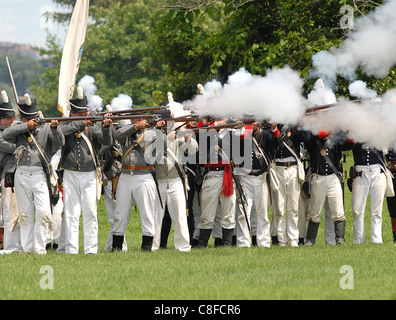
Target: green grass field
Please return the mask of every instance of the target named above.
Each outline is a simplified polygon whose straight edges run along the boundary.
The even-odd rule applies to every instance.
[[[209,249],[194,250],[190,253],[180,253],[173,248],[173,232],[169,238],[168,249],[149,253],[140,252],[141,237],[139,218],[135,212],[132,216],[126,237],[129,248],[129,252],[104,253],[103,249],[108,236],[109,228],[103,202],[99,207],[99,239],[100,253],[96,255],[83,255],[82,234],[80,238],[80,255],[57,254],[51,251],[46,255],[16,254],[0,256],[2,299],[95,299],[196,300],[211,300],[312,299],[396,299],[396,247],[393,243],[389,214],[384,202],[383,221],[383,245],[373,245],[369,243],[370,213],[366,209],[366,230],[368,243],[363,245],[352,245],[353,233],[350,194],[346,187],[346,196],[345,200],[347,221],[345,246],[332,246],[324,245],[323,229],[325,224],[320,225],[317,244],[313,247],[300,247],[296,248],[273,246],[269,249],[261,248],[213,248],[211,239]],[[51,283],[46,280],[50,273],[41,269],[51,267],[53,278],[53,289],[44,289]],[[341,273],[343,266],[350,266],[347,273]],[[343,289],[343,283],[352,286],[353,280],[353,288]]]

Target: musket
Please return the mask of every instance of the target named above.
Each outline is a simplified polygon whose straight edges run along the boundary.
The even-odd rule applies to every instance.
[[[126,110],[114,111],[108,110],[110,111],[104,111],[98,112],[95,114],[100,115],[104,115],[109,113],[114,114],[138,114],[154,111],[164,110],[168,108],[168,106],[158,106],[160,107],[156,107],[138,108]]]
[[[8,57],[6,55],[6,62],[9,76],[11,84],[15,99],[16,103],[19,104],[19,100],[16,88],[14,81],[14,80],[11,68]]]
[[[110,119],[114,121],[121,120],[127,120],[125,119],[136,120],[155,119],[159,118],[155,115],[134,115],[112,116],[106,116],[98,115],[96,116],[86,116],[64,117],[56,117],[50,118],[38,117],[36,121],[38,123],[49,123],[54,120],[61,122],[83,121],[100,122],[104,120],[105,119]]]
[[[338,102],[336,103],[328,104],[314,107],[308,108],[305,111],[306,116],[308,114],[314,113],[321,110],[325,110],[330,108],[337,107],[342,105],[342,103]],[[357,99],[359,100],[353,100],[347,102],[358,103],[362,103],[372,99]]]
[[[195,119],[186,117],[166,118],[162,118],[155,115],[120,115],[114,116],[96,115],[91,116],[86,116],[64,117],[54,117],[52,118],[38,117],[36,121],[38,123],[49,123],[54,120],[61,122],[83,121],[100,122],[106,119],[110,119],[114,121],[121,120],[149,120],[149,122],[154,123],[162,120],[163,121],[168,122],[172,121],[176,122],[183,121],[192,121]]]

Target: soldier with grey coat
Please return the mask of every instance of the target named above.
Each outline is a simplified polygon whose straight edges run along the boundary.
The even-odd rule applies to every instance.
[[[15,191],[18,207],[22,247],[25,252],[41,254],[46,254],[46,240],[47,230],[52,228],[50,193],[44,157],[50,159],[54,150],[63,146],[65,141],[64,136],[58,125],[58,121],[54,120],[49,124],[39,124],[37,121],[38,114],[36,110],[36,101],[26,94],[25,99],[20,101],[18,106],[21,122],[4,130],[3,135],[4,140],[16,144],[16,152],[17,162],[15,174]],[[44,158],[40,153],[34,139],[43,150]]]

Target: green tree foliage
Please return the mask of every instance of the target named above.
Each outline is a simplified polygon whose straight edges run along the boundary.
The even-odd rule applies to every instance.
[[[215,79],[223,83],[227,81],[228,76],[243,67],[253,74],[265,75],[267,68],[281,67],[288,63],[293,69],[299,70],[302,76],[308,79],[312,54],[338,44],[344,35],[339,26],[339,15],[340,1],[309,1],[305,0],[291,1],[278,0],[276,1],[257,1],[249,2],[235,10],[229,5],[229,1],[217,1],[215,5],[194,11],[171,11],[157,13],[156,45],[158,54],[167,62],[169,79],[176,88],[179,94],[187,96],[196,92],[196,83]],[[204,20],[203,15],[207,21],[219,21],[217,28],[204,28],[198,21]],[[181,51],[186,53],[180,57]]]
[[[14,103],[13,91],[10,84],[10,79],[7,70],[6,61],[5,56],[8,56],[12,70],[14,80],[18,95],[23,96],[27,92],[29,92],[29,87],[33,80],[37,78],[40,74],[40,62],[30,56],[24,55],[20,53],[17,54],[11,53],[1,56],[0,63],[0,90],[6,90],[9,96],[10,100]]]
[[[152,11],[143,0],[135,0],[123,4],[114,0],[106,7],[92,7],[91,13],[95,23],[90,26],[87,33],[85,50],[79,76],[89,75],[95,78],[95,84],[98,88],[97,94],[101,96],[106,103],[110,103],[112,99],[122,93],[131,96],[134,102],[134,106],[152,105],[151,99],[153,90],[158,89],[158,84],[163,78],[163,67],[154,56],[154,48],[151,42],[153,27],[151,20]]]

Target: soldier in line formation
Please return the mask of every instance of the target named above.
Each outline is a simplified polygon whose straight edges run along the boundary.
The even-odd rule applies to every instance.
[[[214,122],[188,122],[187,129],[201,128],[200,133],[209,132],[204,139],[190,133],[178,134],[173,130],[164,130],[166,122],[159,120],[154,127],[144,119],[117,129],[106,115],[101,124],[95,124],[88,120],[39,124],[35,101],[28,95],[17,104],[21,122],[15,122],[15,114],[4,90],[0,107],[0,152],[1,208],[4,227],[4,253],[20,251],[44,254],[51,245],[59,252],[76,255],[79,250],[79,218],[83,214],[84,254],[98,253],[98,234],[97,201],[101,194],[103,177],[103,191],[110,229],[105,251],[128,250],[125,236],[132,205],[139,209],[142,233],[141,250],[152,251],[164,247],[168,233],[162,230],[167,214],[174,226],[174,246],[180,252],[189,252],[192,248],[206,248],[211,236],[215,239],[215,246],[249,247],[253,245],[269,248],[271,243],[283,246],[314,245],[324,207],[331,218],[331,222],[325,225],[329,243],[344,244],[346,219],[344,214],[342,169],[340,165],[343,150],[353,150],[355,175],[351,186],[354,234],[353,243],[365,243],[364,216],[367,194],[371,194],[371,243],[382,243],[382,204],[386,188],[385,167],[382,152],[322,130],[318,135],[292,127],[268,123],[239,124],[236,129],[225,127],[226,119]],[[71,117],[89,115],[88,101],[79,87],[78,97],[70,100]],[[51,168],[51,158],[57,150],[61,150],[59,167],[63,169],[63,189],[53,181],[56,176]],[[396,219],[394,198],[388,198],[388,206],[391,216],[393,236],[396,242]],[[303,146],[310,160],[310,175],[305,171],[302,162]],[[395,173],[395,155],[391,149],[386,157],[391,169]],[[268,207],[272,207],[272,220],[268,214]],[[304,182],[308,183],[308,189],[302,188]],[[216,129],[201,130],[212,126]]]

